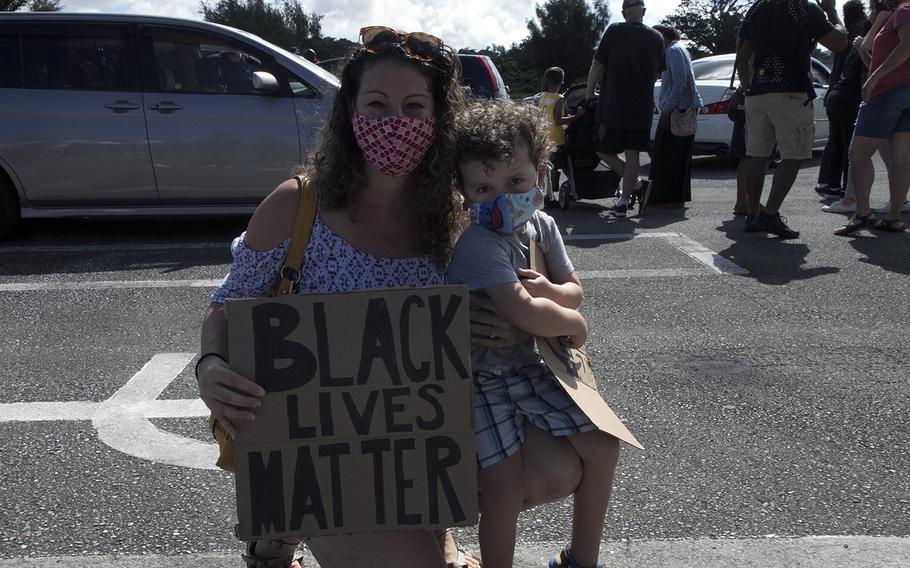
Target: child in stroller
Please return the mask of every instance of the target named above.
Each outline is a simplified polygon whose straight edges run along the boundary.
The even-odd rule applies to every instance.
[[[595,150],[595,136],[597,125],[592,106],[590,111],[583,113],[579,119],[569,124],[565,131],[566,141],[562,154],[556,152],[551,160],[554,173],[559,171],[562,175],[547,176],[544,191],[547,205],[558,204],[560,208],[567,209],[573,201],[584,199],[601,199],[616,196],[621,183],[621,177],[608,168],[596,169],[602,163]],[[579,107],[584,104],[586,83],[574,84],[563,94],[569,114],[577,114]],[[553,180],[559,180],[563,175],[565,179],[557,186]]]

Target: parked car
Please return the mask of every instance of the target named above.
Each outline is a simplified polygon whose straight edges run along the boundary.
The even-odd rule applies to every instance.
[[[505,99],[509,97],[508,89],[493,61],[487,55],[471,54],[458,54],[462,72],[462,84],[469,88],[470,95],[486,98],[498,98]]]
[[[733,124],[726,115],[733,92],[730,88],[730,79],[734,71],[735,54],[723,54],[694,60],[692,64],[696,82],[696,87],[705,105],[699,115],[693,150],[693,154],[723,156],[729,153]],[[830,70],[823,64],[812,57],[811,62],[811,72],[816,93],[818,97],[814,105],[814,112],[816,130],[814,148],[823,148],[827,142],[829,129],[826,112],[821,102],[827,90]],[[659,114],[655,108],[650,137],[654,139]],[[654,91],[655,101],[659,100],[660,80],[655,85]],[[740,83],[735,79],[734,88]]]
[[[172,18],[119,15],[47,13],[1,13],[0,26],[0,234],[9,232],[21,218],[80,216],[249,213],[305,156],[330,109],[339,82],[334,76],[307,61],[244,31],[206,22]]]

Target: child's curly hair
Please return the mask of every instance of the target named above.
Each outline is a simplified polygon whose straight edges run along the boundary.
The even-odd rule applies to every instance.
[[[510,100],[474,100],[455,119],[456,160],[459,164],[468,160],[479,160],[485,164],[489,161],[511,160],[514,156],[516,143],[527,143],[531,161],[537,166],[546,160],[553,148],[549,135],[550,125],[543,113],[536,107],[525,103],[516,103]],[[457,182],[461,185],[461,172],[457,171]]]

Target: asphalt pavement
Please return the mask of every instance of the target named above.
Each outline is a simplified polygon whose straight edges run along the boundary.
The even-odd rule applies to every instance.
[[[697,158],[693,171],[693,202],[684,210],[653,209],[621,220],[608,215],[609,200],[583,201],[553,212],[586,291],[582,310],[591,325],[588,349],[601,391],[646,449],[623,448],[601,550],[608,566],[715,567],[728,566],[909,567],[910,560],[910,235],[867,231],[849,239],[831,234],[847,217],[822,213],[814,187],[819,155],[804,167],[781,212],[802,237],[789,241],[742,231],[743,218],[734,218],[735,164],[716,159]],[[232,480],[227,474],[182,463],[178,454],[210,451],[205,420],[192,376],[202,312],[213,287],[230,265],[228,244],[246,222],[237,219],[87,220],[32,221],[0,247],[0,566],[152,566],[239,565]],[[541,507],[521,515],[517,566],[539,566],[570,538],[571,500]],[[886,179],[879,162],[873,204],[885,201]],[[476,529],[458,529],[460,542],[476,551]]]

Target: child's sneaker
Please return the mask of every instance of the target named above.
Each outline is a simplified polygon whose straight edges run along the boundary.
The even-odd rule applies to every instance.
[[[548,568],[587,568],[577,563],[571,555],[569,545],[566,545],[566,547],[554,556],[549,559]],[[589,568],[606,568],[606,564],[603,562],[597,562],[595,565]]]

